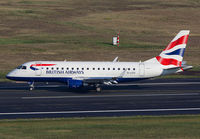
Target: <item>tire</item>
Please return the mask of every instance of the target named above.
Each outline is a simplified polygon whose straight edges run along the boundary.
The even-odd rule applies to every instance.
[[[97,87],[96,90],[97,92],[101,92],[101,87]]]

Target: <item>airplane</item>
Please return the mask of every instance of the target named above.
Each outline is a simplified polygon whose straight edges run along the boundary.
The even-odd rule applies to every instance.
[[[6,78],[17,81],[27,81],[30,87],[30,91],[34,89],[34,82],[61,82],[66,84],[70,88],[79,88],[87,86],[94,86],[97,92],[101,92],[102,85],[107,85],[116,84],[124,82],[130,82],[147,79],[164,75],[172,74],[181,72],[192,68],[192,66],[188,66],[184,60],[183,62],[183,57],[186,46],[188,39],[189,34],[190,30],[181,30],[175,37],[159,55],[143,62],[119,62],[117,56],[113,61],[109,62],[81,61],[33,61],[25,63],[15,69],[7,74]]]

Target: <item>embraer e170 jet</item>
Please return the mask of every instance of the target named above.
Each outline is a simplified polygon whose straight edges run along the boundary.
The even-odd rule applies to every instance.
[[[5,76],[9,79],[19,81],[27,81],[30,86],[31,91],[34,87],[34,82],[62,82],[66,84],[70,88],[80,88],[86,86],[95,86],[97,91],[101,91],[101,86],[115,84],[123,82],[129,82],[136,81],[144,79],[148,79],[154,77],[176,73],[192,68],[192,66],[185,65],[185,62],[182,62],[185,49],[189,34],[189,30],[181,30],[177,35],[160,54],[160,55],[148,60],[141,62],[118,62],[117,58],[111,62],[93,62],[89,61],[85,62],[81,61],[73,61],[75,62],[67,61],[33,61],[25,63],[20,66],[9,73]]]

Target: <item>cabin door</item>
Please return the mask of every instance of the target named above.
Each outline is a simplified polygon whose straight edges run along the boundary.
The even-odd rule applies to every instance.
[[[42,72],[42,68],[41,70],[42,66],[41,68],[41,63],[37,63],[39,62],[35,63],[36,66],[34,67],[36,68],[35,73],[36,76],[41,76]]]
[[[145,74],[145,64],[144,63],[140,63],[139,66],[139,74],[140,76],[144,76]]]

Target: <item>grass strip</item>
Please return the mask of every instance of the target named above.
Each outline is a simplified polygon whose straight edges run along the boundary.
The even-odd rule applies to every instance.
[[[40,138],[44,139],[51,138],[67,139],[65,138],[76,139],[82,138],[93,139],[108,139],[112,138],[119,139],[132,139],[136,138],[145,139],[145,138],[152,139],[160,138],[165,139],[165,138],[182,139],[195,139],[200,137],[200,131],[199,133],[200,125],[200,120],[199,115],[181,115],[177,116],[146,116],[124,117],[118,117],[96,118],[69,118],[47,119],[31,119],[9,120],[0,120],[0,134],[1,138],[18,138],[22,139],[27,138]]]

